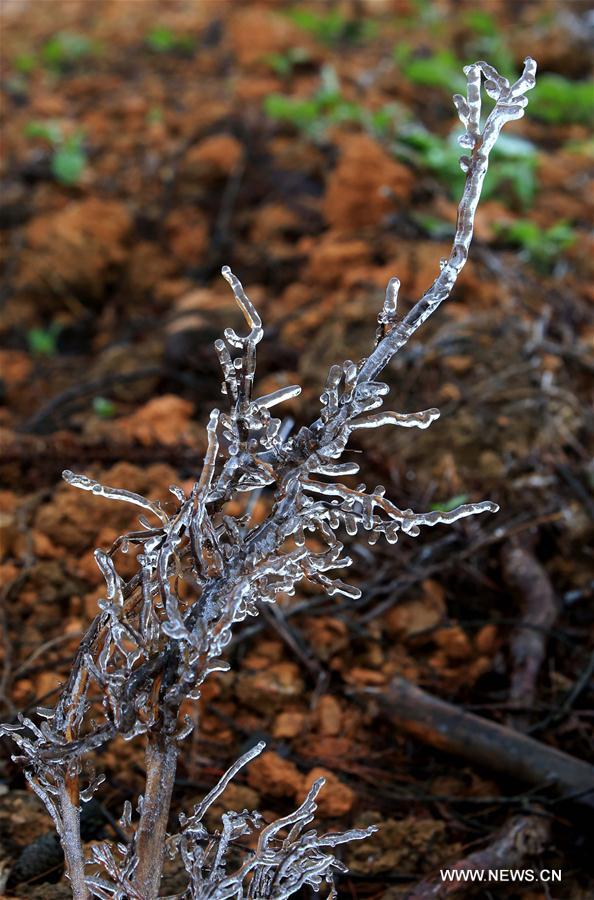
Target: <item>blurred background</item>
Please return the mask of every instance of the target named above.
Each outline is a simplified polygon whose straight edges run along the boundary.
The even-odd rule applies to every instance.
[[[270,752],[227,802],[285,812],[320,769],[333,773],[319,814],[334,827],[376,821],[384,826],[370,844],[346,850],[351,873],[340,885],[344,898],[401,897],[416,882],[494,837],[511,815],[537,804],[553,827],[547,860],[563,866],[565,896],[591,898],[594,887],[585,826],[516,782],[413,741],[359,693],[399,675],[447,700],[583,759],[591,757],[594,656],[592,587],[594,302],[591,192],[594,10],[586,3],[563,0],[460,2],[440,0],[351,0],[307,3],[224,0],[3,0],[0,394],[2,584],[0,690],[3,718],[54,700],[81,633],[94,614],[102,580],[91,555],[134,522],[126,512],[59,483],[65,467],[162,499],[171,483],[191,484],[204,448],[208,410],[221,403],[218,364],[212,345],[224,327],[241,325],[219,267],[231,265],[264,319],[265,337],[259,348],[258,393],[300,382],[304,394],[284,407],[298,427],[315,419],[328,365],[368,354],[388,277],[399,275],[403,312],[429,287],[449,249],[463,180],[451,94],[466,87],[462,66],[483,58],[513,79],[530,53],[540,71],[525,118],[508,126],[492,157],[469,261],[452,297],[390,366],[391,407],[405,412],[437,405],[443,416],[427,433],[383,431],[353,444],[366,453],[363,475],[404,508],[447,510],[466,500],[495,499],[502,511],[388,546],[355,545],[351,580],[364,590],[361,601],[338,603],[307,588],[240,634],[232,651],[234,673],[212,679],[203,697],[200,730],[187,749],[176,794],[177,807],[188,808],[255,734],[267,738]],[[1,745],[0,818],[10,896],[66,897],[58,856],[25,870],[14,863],[51,825]],[[109,747],[97,763],[109,776],[103,807],[114,817],[142,784],[141,748],[133,743]],[[536,673],[522,682],[522,635],[539,634]],[[268,511],[264,494],[254,508],[255,521]]]

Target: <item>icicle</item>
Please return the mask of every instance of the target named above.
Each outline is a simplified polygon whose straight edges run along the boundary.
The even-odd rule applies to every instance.
[[[106,582],[107,592],[107,596],[109,600],[117,599],[120,606],[123,602],[121,587],[122,580],[117,574],[114,563],[110,556],[100,549],[94,550],[94,557],[99,568]]]
[[[263,396],[253,401],[255,406],[265,408],[270,408],[280,403],[298,396],[301,394],[301,387],[298,385],[291,385],[280,389]]]
[[[382,309],[378,315],[377,320],[380,327],[377,334],[377,340],[381,339],[386,334],[386,327],[392,327],[397,321],[398,314],[397,313],[398,294],[400,287],[400,280],[394,276],[389,281],[386,290],[385,299]]]
[[[349,422],[349,428],[354,430],[361,428],[374,428],[389,424],[399,425],[405,427],[416,427],[424,429],[430,426],[440,415],[439,410],[432,408],[417,413],[403,414],[388,411],[368,416],[362,419],[356,419]]]
[[[266,745],[264,741],[260,741],[244,754],[226,771],[217,784],[200,803],[195,806],[192,819],[199,823],[208,809],[223,792],[234,776],[246,765],[253,759],[260,755],[264,749]]]
[[[101,784],[106,780],[106,776],[103,774],[99,774],[101,775],[96,776],[86,788],[80,791],[80,797],[83,802],[87,802],[90,801],[93,795]]]
[[[129,800],[125,800],[123,807],[123,811],[119,823],[123,828],[128,828],[131,826],[132,818],[132,805]]]
[[[321,474],[331,476],[337,476],[357,474],[360,469],[359,465],[355,462],[351,462],[336,464],[325,463],[321,461],[317,462],[315,457],[308,464],[308,470],[313,473]]]
[[[258,343],[262,339],[263,333],[261,319],[252,304],[247,297],[239,280],[231,271],[228,266],[223,266],[221,272],[222,275],[232,288],[235,299],[244,316],[250,330],[250,334],[247,339],[254,344]],[[243,347],[243,343],[244,339],[240,338],[233,329],[227,328],[225,331],[225,336],[232,345],[238,347]]]
[[[102,496],[106,498],[125,502],[139,506],[150,511],[160,519],[164,524],[168,524],[168,517],[159,504],[151,501],[135,493],[120,489],[105,486],[94,480],[82,475],[78,475],[69,470],[63,470],[62,475],[63,479],[71,485],[86,491],[91,491],[94,495]]]

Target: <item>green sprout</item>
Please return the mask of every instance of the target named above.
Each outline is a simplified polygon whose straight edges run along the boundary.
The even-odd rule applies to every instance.
[[[409,45],[401,42],[395,49],[394,58],[398,66],[406,78],[414,84],[430,87],[438,87],[452,93],[464,91],[466,87],[466,80],[460,70],[460,64],[455,55],[449,50],[443,50],[428,56],[417,56]]]
[[[531,103],[531,111],[533,116],[551,124],[585,124],[592,123],[594,116],[594,80],[580,81],[572,81],[555,74],[543,74],[538,80]]]
[[[290,18],[297,26],[311,34],[317,41],[331,46],[341,43],[355,44],[362,43],[371,39],[377,34],[378,27],[376,22],[359,19],[348,19],[338,10],[323,12],[298,8],[288,12]]]
[[[269,118],[291,124],[314,140],[320,140],[331,126],[343,123],[362,125],[367,131],[380,137],[385,136],[393,130],[395,122],[402,120],[402,108],[397,104],[389,104],[374,111],[369,111],[361,105],[344,98],[336,72],[332,66],[324,66],[321,71],[320,87],[312,96],[305,98],[294,97],[276,93],[269,95],[264,102],[264,111]]]
[[[146,36],[145,40],[148,47],[155,53],[164,54],[175,52],[190,53],[195,49],[195,39],[190,35],[180,35],[169,28],[161,25],[153,28]]]
[[[156,105],[152,105],[148,110],[146,114],[146,120],[149,125],[154,124],[158,124],[162,122],[164,118],[164,113],[162,107]]]
[[[117,411],[116,406],[112,400],[101,396],[94,396],[92,403],[94,412],[99,418],[106,419],[113,418]]]
[[[431,239],[436,240],[448,239],[453,236],[455,229],[453,223],[429,214],[423,213],[412,213],[411,218]]]
[[[561,255],[575,242],[576,237],[573,227],[566,221],[562,220],[547,229],[543,229],[531,220],[518,219],[513,222],[498,225],[497,230],[502,239],[511,244],[521,248],[523,257],[529,261],[537,270],[543,273],[549,273],[553,270]]]
[[[263,60],[276,75],[285,78],[291,75],[295,66],[308,61],[310,59],[310,55],[307,49],[302,47],[293,47],[282,53],[270,53],[264,56]]]
[[[34,53],[24,52],[17,56],[14,61],[14,69],[22,75],[27,76],[37,67],[37,58]]]
[[[39,121],[35,120],[26,124],[24,132],[26,137],[32,139],[41,139],[53,145],[60,144],[63,138],[62,128],[59,122],[53,120]]]
[[[515,59],[504,37],[499,30],[495,17],[485,10],[468,10],[462,17],[462,21],[474,34],[473,39],[468,42],[467,50],[469,55],[475,58],[488,58],[493,65],[500,71],[505,71],[511,73],[515,73]],[[513,75],[514,80],[517,75]]]
[[[411,4],[415,11],[410,15],[398,16],[396,21],[399,26],[417,28],[421,25],[432,33],[437,32],[441,29],[443,22],[443,11],[436,6],[433,0],[411,0]]]
[[[434,511],[449,512],[453,510],[457,507],[469,501],[469,496],[466,494],[458,494],[445,501],[436,503],[431,506],[431,510]]]
[[[485,10],[476,9],[465,12],[462,17],[462,22],[473,31],[477,34],[483,36],[489,36],[493,34],[497,28],[495,20],[491,14]]]
[[[53,120],[29,122],[25,128],[25,136],[32,139],[42,139],[52,147],[51,168],[52,173],[58,182],[67,186],[77,184],[80,180],[87,163],[87,157],[84,147],[84,132],[79,129],[68,135],[64,135],[61,124]]]
[[[48,357],[55,356],[57,352],[57,340],[62,327],[54,321],[47,329],[36,328],[28,330],[26,335],[29,352],[37,356],[44,356]]]
[[[97,49],[91,40],[83,35],[72,32],[60,32],[49,39],[44,45],[41,51],[41,61],[48,68],[59,71],[74,65],[95,53]]]
[[[313,96],[306,98],[293,97],[274,93],[265,98],[264,111],[270,118],[291,124],[314,139],[321,138],[329,126],[338,122],[351,122],[360,120],[360,107],[344,99],[341,92],[339,83],[335,70],[329,66],[322,67],[320,86]]]

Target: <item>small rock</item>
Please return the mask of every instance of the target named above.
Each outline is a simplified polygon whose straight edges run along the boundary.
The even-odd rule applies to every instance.
[[[342,716],[341,706],[336,698],[329,694],[321,695],[316,711],[316,715],[319,732],[325,736],[335,736],[339,734],[341,728]]]
[[[248,766],[248,782],[250,786],[266,796],[277,797],[294,797],[302,791],[303,781],[303,776],[292,762],[283,758],[274,751],[265,751]]]
[[[286,738],[290,739],[295,737],[303,732],[307,718],[304,713],[296,711],[287,711],[279,713],[276,717],[272,731],[274,737],[278,739]]]
[[[289,662],[281,662],[271,666],[266,670],[241,673],[237,679],[236,692],[238,699],[247,706],[260,712],[274,712],[285,706],[288,700],[301,696],[304,689],[304,684],[297,665]]]
[[[305,779],[299,800],[302,802],[315,781],[321,777],[325,778],[326,782],[317,798],[319,816],[331,818],[346,815],[352,808],[356,795],[352,789],[340,781],[338,777],[331,772],[321,767],[316,767],[309,772]]]

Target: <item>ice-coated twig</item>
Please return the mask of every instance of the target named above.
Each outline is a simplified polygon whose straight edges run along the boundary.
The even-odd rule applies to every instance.
[[[232,289],[236,301],[243,314],[246,321],[250,329],[250,333],[247,339],[240,338],[233,329],[229,328],[225,329],[225,337],[235,346],[239,348],[243,346],[244,340],[257,344],[263,337],[262,323],[260,317],[251,302],[246,295],[242,285],[238,278],[232,273],[229,266],[223,266],[221,273]]]
[[[192,818],[192,823],[196,823],[201,822],[206,812],[224,791],[230,782],[240,770],[252,760],[261,754],[267,744],[261,741],[245,753],[226,771],[217,784],[195,808]],[[191,821],[187,818],[185,824]]]
[[[314,819],[317,807],[316,799],[325,782],[323,778],[314,782],[300,806],[291,813],[262,827],[262,818],[257,812],[225,813],[222,817],[223,828],[212,836],[202,823],[205,812],[219,796],[237,771],[260,753],[264,745],[260,743],[245,754],[226,772],[217,786],[196,809],[191,817],[180,816],[182,832],[169,841],[180,853],[190,877],[189,889],[177,899],[225,900],[229,898],[251,898],[259,900],[282,900],[293,895],[306,884],[316,892],[324,880],[332,889],[335,875],[347,869],[329,850],[349,841],[365,839],[377,829],[373,826],[365,829],[352,829],[343,833],[318,834],[314,831],[303,831]],[[232,870],[226,858],[234,841],[255,831],[260,830],[255,850],[244,850]]]
[[[339,593],[355,601],[362,591],[336,576],[352,562],[342,543],[357,535],[373,545],[381,536],[392,545],[404,534],[414,539],[422,529],[498,509],[491,501],[464,504],[450,511],[415,512],[388,500],[384,486],[347,485],[339,480],[359,473],[359,464],[344,457],[358,431],[390,425],[425,429],[440,415],[435,408],[409,413],[381,410],[390,387],[377,377],[393,356],[450,293],[467,258],[477,205],[492,149],[504,124],[523,115],[527,92],[534,84],[535,63],[527,58],[522,76],[512,85],[482,60],[466,68],[467,94],[453,100],[465,130],[459,142],[469,153],[459,161],[466,175],[452,250],[432,285],[402,319],[397,312],[399,279],[391,278],[379,317],[375,345],[366,359],[331,365],[321,396],[319,418],[295,433],[270,411],[299,395],[300,388],[294,384],[253,399],[257,346],[263,336],[262,321],[238,279],[227,266],[222,270],[249,330],[244,337],[229,327],[214,345],[221,365],[226,410],[213,409],[207,427],[207,447],[201,471],[188,495],[177,485],[170,488],[171,513],[165,513],[160,504],[127,490],[107,486],[67,470],[62,477],[74,487],[142,508],[157,520],[140,515],[140,529],[121,536],[109,549],[98,549],[94,556],[105,581],[105,596],[98,601],[98,613],[81,642],[55,710],[39,710],[40,723],[30,718],[0,730],[12,738],[31,787],[48,807],[64,848],[68,874],[75,899],[158,900],[164,848],[179,855],[187,873],[187,888],[171,900],[281,900],[307,886],[316,892],[325,881],[333,892],[334,877],[346,868],[330,850],[342,843],[366,837],[370,830],[321,835],[305,828],[312,822],[322,781],[315,782],[299,809],[265,826],[258,812],[223,813],[220,830],[209,834],[203,820],[239,770],[263,750],[257,744],[230,767],[189,817],[181,817],[181,831],[168,837],[166,829],[181,740],[192,730],[184,705],[197,698],[208,675],[229,667],[224,656],[235,626],[283,593],[291,596],[304,578],[331,596]],[[146,787],[134,822],[129,808],[124,819],[131,838],[126,846],[96,845],[92,859],[101,872],[88,873],[80,835],[79,805],[96,790],[102,776],[84,774],[86,757],[117,736],[127,740],[143,735],[146,742]],[[118,557],[131,543],[139,547],[137,573],[128,579],[118,573]],[[253,502],[244,497],[266,497],[270,509],[263,521],[252,521]],[[495,104],[482,124],[481,83]],[[240,839],[258,830],[257,848],[248,851]]]
[[[471,155],[461,157],[461,166],[467,177],[458,211],[455,236],[451,253],[432,285],[401,321],[381,339],[358,373],[358,382],[374,380],[394,355],[449,295],[467,259],[474,228],[474,219],[489,161],[489,156],[504,125],[508,122],[522,117],[527,103],[525,93],[535,86],[536,61],[527,56],[522,75],[510,88],[508,81],[500,76],[492,66],[480,61],[463,69],[467,78],[467,96],[455,95],[454,102],[466,131],[460,138],[460,145],[471,150]],[[481,74],[485,81],[485,88],[490,97],[496,102],[481,131]]]
[[[151,512],[155,515],[165,524],[168,520],[166,513],[161,509],[160,504],[149,500],[136,493],[121,489],[102,485],[98,482],[83,475],[76,474],[69,470],[62,471],[62,477],[68,484],[83,490],[89,491],[98,496],[102,496],[108,499],[122,501],[145,509]]]
[[[351,430],[360,429],[375,428],[390,424],[398,425],[404,427],[416,427],[424,429],[430,426],[440,415],[439,410],[433,408],[416,413],[403,414],[387,411],[359,419],[355,419],[350,422],[349,427]]]

